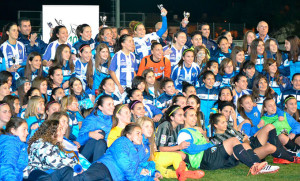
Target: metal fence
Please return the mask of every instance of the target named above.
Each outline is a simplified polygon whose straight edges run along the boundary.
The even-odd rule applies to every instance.
[[[18,20],[25,17],[30,19],[31,20],[32,30],[33,32],[42,33],[42,11],[26,11],[20,10],[22,11],[18,11]],[[133,20],[139,21],[145,23],[145,13],[120,13],[120,26],[128,27],[130,21]],[[107,18],[106,25],[111,26],[115,26],[116,23],[115,20],[113,13],[99,12],[100,16],[107,16]],[[99,19],[99,24],[102,25],[102,23]]]
[[[246,25],[245,23],[243,24],[225,23],[208,23],[210,26],[211,37],[212,39],[216,39],[222,32],[226,31],[230,31],[233,37],[233,39],[240,40],[244,39],[243,38],[244,33]],[[197,23],[197,29],[199,30],[201,23]]]
[[[127,13],[120,13],[120,26],[127,27],[132,20],[143,22],[148,29],[153,28],[157,21],[161,21],[160,15],[156,13],[131,13],[125,12]],[[212,39],[216,39],[223,31],[229,31],[232,33],[233,39],[238,40],[242,40],[244,33],[246,24],[220,23],[209,23],[210,26],[211,36]],[[32,30],[33,32],[42,33],[42,11],[26,11],[20,10],[22,11],[18,11],[18,19],[25,17],[29,18],[31,20]],[[113,13],[99,12],[100,16],[107,16],[106,24],[109,26],[115,26],[116,22]],[[190,23],[189,26],[191,31],[198,30],[201,23]],[[172,20],[170,19],[168,23],[170,25],[179,26],[181,21],[177,20]],[[100,26],[103,22],[99,22]]]

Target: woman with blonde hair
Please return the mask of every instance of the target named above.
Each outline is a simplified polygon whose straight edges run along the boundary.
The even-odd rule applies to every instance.
[[[33,136],[33,135],[35,132],[44,121],[45,105],[45,101],[42,97],[38,96],[32,96],[29,101],[28,104],[27,109],[26,109],[24,118],[25,118],[28,125],[28,129],[29,135],[28,139]]]

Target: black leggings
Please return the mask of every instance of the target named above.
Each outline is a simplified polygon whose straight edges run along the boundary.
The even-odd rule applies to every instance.
[[[67,166],[60,169],[55,170],[53,173],[49,174],[43,171],[39,170],[33,170],[29,175],[28,179],[24,179],[24,180],[29,181],[68,181],[73,180],[73,170],[71,167]]]
[[[74,176],[74,181],[113,181],[113,180],[110,173],[108,169],[103,163],[97,162],[93,164],[92,164],[86,171],[81,174],[80,174],[75,177]]]
[[[91,138],[91,139],[88,140],[86,144],[82,146],[79,150],[82,155],[92,163],[92,162],[96,161],[105,153],[107,148],[107,144],[105,140],[104,139],[96,140]]]

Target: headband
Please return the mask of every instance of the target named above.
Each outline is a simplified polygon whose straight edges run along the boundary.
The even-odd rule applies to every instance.
[[[180,106],[176,107],[173,111],[172,110],[169,114],[170,117],[172,113],[173,113],[181,107]]]
[[[0,104],[0,106],[7,105],[8,105],[5,101],[4,103]]]
[[[135,31],[138,25],[143,24],[140,22],[136,24],[134,28],[134,32]]]
[[[88,46],[90,47],[90,45],[85,45],[79,49],[80,53],[82,49]]]
[[[190,109],[195,109],[191,106],[185,110],[184,113],[184,114]]]
[[[295,99],[297,99],[293,96],[291,97],[290,97],[284,100],[285,105],[286,104],[288,100]]]
[[[132,110],[135,104],[140,103],[142,102],[138,100],[136,100],[130,107],[131,111]]]
[[[118,110],[117,110],[116,114],[118,114],[121,109],[126,105],[124,103],[123,106],[122,104]]]
[[[184,50],[182,55],[184,56],[186,52],[190,51],[194,51],[191,49],[186,49]]]

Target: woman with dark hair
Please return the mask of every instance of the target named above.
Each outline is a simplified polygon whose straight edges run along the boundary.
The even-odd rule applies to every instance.
[[[185,32],[181,31],[179,31],[174,34],[173,43],[164,47],[163,48],[164,53],[165,57],[169,59],[171,63],[171,71],[176,66],[182,57],[182,55],[185,49],[189,49],[188,48],[185,44],[187,40],[187,36]]]
[[[190,143],[189,143],[185,141],[180,144],[177,144],[177,138],[178,134],[184,123],[184,118],[183,116],[184,112],[182,108],[179,108],[181,107],[177,105],[173,105],[168,108],[164,114],[164,117],[162,121],[156,130],[156,134],[155,135],[156,139],[155,142],[158,150],[162,152],[176,152],[180,154],[183,160],[187,157],[185,153],[180,151],[189,147]]]
[[[28,91],[31,87],[31,83],[30,82],[27,78],[23,77],[20,77],[16,82],[17,92],[16,90],[15,95],[19,97],[21,107],[22,106],[24,105],[24,102],[25,96]]]
[[[110,96],[106,95],[102,95],[98,100],[91,114],[85,118],[83,122],[76,141],[80,143],[81,147],[80,148],[80,153],[84,156],[91,162],[98,160],[105,152],[107,148],[107,142],[106,144],[107,137],[112,127],[112,117],[114,109],[114,105],[113,100]]]
[[[170,78],[171,72],[171,63],[169,59],[165,57],[164,56],[163,52],[163,48],[161,44],[157,42],[153,42],[151,45],[151,55],[146,56],[142,59],[138,70],[137,75],[141,76],[145,70],[150,69],[154,72],[155,76],[155,79],[160,80],[161,80],[165,77],[166,77]]]
[[[3,101],[7,103],[9,105],[12,118],[13,117],[19,117],[20,110],[21,106],[20,108],[20,102],[18,97],[16,96],[10,95],[8,95],[4,97]]]
[[[106,44],[109,48],[109,52],[111,57],[113,57],[116,51],[115,50],[115,45],[116,47],[115,40],[113,38],[113,31],[111,27],[102,27],[99,32],[99,34],[97,34],[95,38],[96,44],[102,43]]]
[[[26,66],[24,67],[19,68],[17,72],[19,76],[20,77],[24,77],[28,79],[30,81],[34,80],[34,78],[38,76],[42,76],[46,77],[48,75],[43,71],[42,58],[40,54],[36,52],[33,52],[29,54],[27,58]],[[18,88],[17,86],[16,88]]]
[[[199,45],[201,46],[197,46],[194,48],[195,56],[195,62],[199,65],[200,69],[200,70],[204,70],[203,69],[206,65],[210,58],[210,55],[209,50],[203,45]],[[200,36],[201,38],[201,35]]]
[[[55,180],[73,180],[73,171],[77,173],[82,173],[82,166],[72,159],[67,157],[67,153],[65,152],[62,144],[64,135],[66,130],[61,126],[59,120],[50,120],[44,122],[29,141],[28,144],[28,165],[24,171],[24,178],[31,180],[44,180],[48,179]]]
[[[229,44],[229,48],[232,50],[235,46],[235,43],[233,43],[233,39],[232,35],[230,31],[225,31],[221,33],[220,36],[225,36],[227,39]]]
[[[26,139],[28,133],[27,129],[29,129],[25,120],[20,118],[12,118],[7,124],[5,129],[0,128],[0,165],[1,169],[0,176],[0,180],[9,180],[22,181],[23,177],[23,171],[28,164],[28,157]]]
[[[299,67],[300,65],[300,42],[299,37],[295,35],[290,35],[292,36],[288,36],[285,41],[285,47],[287,52],[288,50],[288,57],[290,65],[290,79],[292,79],[293,75],[297,73],[300,73]]]
[[[276,95],[281,95],[282,92],[291,88],[292,88],[292,86],[289,79],[281,74],[279,70],[278,64],[277,64],[276,60],[272,59],[267,59],[265,60],[264,71],[265,75],[269,83],[270,88],[271,88],[278,94]]]
[[[296,98],[292,95],[290,95],[286,97],[284,101],[284,105],[285,105],[284,111],[285,111],[292,116],[293,116],[293,117],[296,121],[300,122],[300,109],[297,108],[297,102]]]
[[[138,89],[133,89],[131,90],[130,90],[128,95],[131,102],[137,100],[143,103],[143,107],[145,111],[144,114],[145,115],[152,119],[153,119],[154,122],[157,123],[159,122],[162,116],[162,111],[156,107],[151,104],[146,103],[143,98],[142,92]],[[130,107],[130,108],[132,111],[134,107]],[[141,116],[139,114],[139,116],[137,118]]]
[[[76,55],[79,55],[77,59],[75,61],[74,59],[75,71],[75,76],[81,80],[83,86],[83,90],[84,90],[91,93],[91,91],[93,87],[93,70],[94,72],[93,63],[91,49],[91,47],[90,46],[86,44],[82,44],[79,48],[78,54]]]
[[[103,79],[98,89],[98,94],[95,100],[96,103],[97,101],[100,97],[104,95],[108,95],[112,97],[114,101],[114,105],[120,104],[122,102],[118,99],[120,98],[114,94],[115,90],[115,84],[112,78],[111,77],[107,77]]]
[[[243,48],[242,46],[244,53],[245,51],[245,56],[246,60],[249,60],[250,58],[250,47],[252,42],[256,37],[255,33],[252,31],[251,30],[247,31],[244,35],[243,42]]]
[[[201,102],[199,98],[195,95],[190,95],[187,99],[187,106],[192,106],[196,111],[197,115],[197,119],[196,126],[199,127],[203,130],[204,135],[206,135],[206,132],[204,121],[205,120],[203,112],[200,110]]]
[[[62,44],[58,46],[56,50],[54,59],[52,64],[51,67],[55,67],[58,66],[62,68],[63,74],[63,82],[66,86],[67,85],[70,78],[75,76],[75,70],[74,61],[72,60],[71,51],[70,47],[69,46],[65,44]]]
[[[12,73],[15,80],[19,77],[15,77],[15,73],[21,66],[26,64],[27,57],[26,52],[25,45],[21,42],[17,41],[19,33],[18,31],[17,24],[15,23],[9,23],[3,27],[2,37],[0,41],[0,51],[1,51],[3,55],[3,59],[1,63],[2,64],[0,70],[6,70]]]
[[[145,78],[146,84],[147,85],[149,94],[154,98],[160,97],[159,96],[161,92],[160,85],[159,85],[160,83],[155,77],[154,71],[150,69],[145,69],[142,74],[143,77]]]
[[[199,79],[199,81],[200,87],[204,86],[203,80],[203,76],[205,72],[209,71],[213,72],[213,73],[215,76],[215,82],[213,86],[213,87],[218,88],[219,88],[222,81],[222,77],[219,73],[219,66],[218,62],[214,60],[209,60],[211,61],[208,61],[206,65],[201,72]]]
[[[231,50],[229,47],[230,47],[230,45],[227,38],[225,36],[221,36],[219,37],[218,38],[217,43],[219,48],[218,49],[214,55],[213,54],[211,58],[210,59],[210,60],[214,60],[218,62],[220,65],[222,61],[225,58],[230,58]]]
[[[7,81],[1,80],[0,81],[0,101],[1,101],[3,100],[5,96],[10,95],[9,85]]]
[[[218,99],[213,105],[213,109],[212,107],[211,110],[210,114],[218,113],[218,107],[219,103],[220,103],[224,101],[230,102],[234,103],[234,99],[233,92],[230,87],[224,87],[222,88],[221,88],[219,92]]]
[[[95,63],[94,70],[93,83],[93,87],[92,94],[95,95],[99,94],[98,89],[102,82],[104,78],[110,77],[108,69],[111,63],[111,57],[109,51],[109,49],[107,45],[103,43],[100,43],[96,48]]]
[[[124,91],[126,87],[131,87],[131,82],[133,78],[136,74],[137,66],[136,60],[134,54],[132,53],[134,50],[134,42],[132,37],[126,34],[122,35],[117,43],[118,47],[116,50],[118,50],[112,59],[109,69],[109,72],[116,85],[117,89],[117,95],[122,101],[125,97]]]
[[[94,107],[94,98],[91,93],[90,91],[84,91],[82,83],[80,79],[76,77],[72,77],[70,80],[70,95],[71,95],[75,96],[78,101],[80,110],[79,110],[84,116],[84,112],[85,112],[90,109]]]
[[[77,26],[76,30],[76,34],[78,38],[78,41],[73,44],[72,47],[72,52],[73,54],[77,54],[80,46],[83,44],[87,44],[90,45],[91,49],[93,50],[97,47],[95,43],[94,39],[92,39],[92,32],[91,27],[87,24],[82,24],[78,26]]]
[[[253,40],[250,47],[251,51],[250,56],[250,61],[255,64],[255,69],[259,72],[261,73],[263,69],[264,61],[267,57],[266,56],[265,48],[263,40],[259,38],[256,38],[258,39]]]
[[[242,74],[239,74],[233,78],[233,80],[234,88],[232,92],[233,94],[233,104],[234,102],[235,106],[237,106],[237,102],[240,97],[244,95],[248,95],[252,94],[252,90],[248,89],[248,85],[247,78],[246,76]]]
[[[48,46],[43,56],[43,64],[49,66],[47,67],[51,66],[52,62],[52,61],[49,60],[54,60],[56,52],[57,47],[62,44],[65,44],[69,46],[71,50],[72,46],[68,41],[68,31],[66,27],[62,25],[58,25],[60,26],[56,26],[53,30],[51,38],[50,38]]]
[[[190,49],[185,49],[187,50],[184,50],[182,57],[176,66],[172,68],[171,78],[173,79],[175,86],[175,88],[179,90],[180,92],[182,89],[182,82],[185,81],[193,85],[198,87],[199,85],[198,78],[200,74],[200,68],[198,64],[194,62],[194,51]]]
[[[233,63],[236,68],[236,72],[237,74],[239,73],[243,63],[245,62],[245,54],[242,48],[243,47],[237,46],[235,46],[232,50],[232,52],[230,58],[232,59]]]
[[[50,98],[52,92],[52,88],[53,89],[57,87],[60,87],[64,89],[65,94],[68,94],[69,92],[69,85],[67,84],[63,84],[63,72],[61,67],[57,66],[49,68],[49,72],[47,78],[48,84],[48,88],[47,93]]]
[[[242,66],[240,72],[241,74],[246,76],[247,77],[248,87],[250,89],[252,89],[253,85],[253,82],[255,78],[256,77],[261,74],[255,69],[255,63],[254,63],[249,60],[248,60],[246,61],[242,64]]]
[[[290,73],[290,71],[288,55],[287,53],[280,50],[279,49],[279,45],[277,40],[273,38],[269,38],[271,39],[266,40],[265,45],[266,52],[267,54],[267,58],[271,58],[275,60],[277,64],[280,74],[284,75],[289,77]]]
[[[142,91],[144,99],[144,103],[146,104],[150,104],[154,105],[155,101],[152,95],[150,95],[149,90],[147,85],[146,80],[144,77],[140,76],[135,76],[132,81],[132,89],[138,89]],[[127,98],[129,98],[128,95]]]
[[[0,101],[0,129],[4,129],[6,128],[6,124],[8,123],[12,116],[10,106],[8,105],[9,104],[3,101]]]
[[[275,100],[275,102],[280,103],[278,102],[277,102],[278,94],[271,89],[268,83],[268,81],[266,77],[262,75],[260,75],[254,79],[252,91],[252,96],[254,100],[257,105],[258,108],[261,112],[262,108],[263,102],[266,98],[271,98]]]

